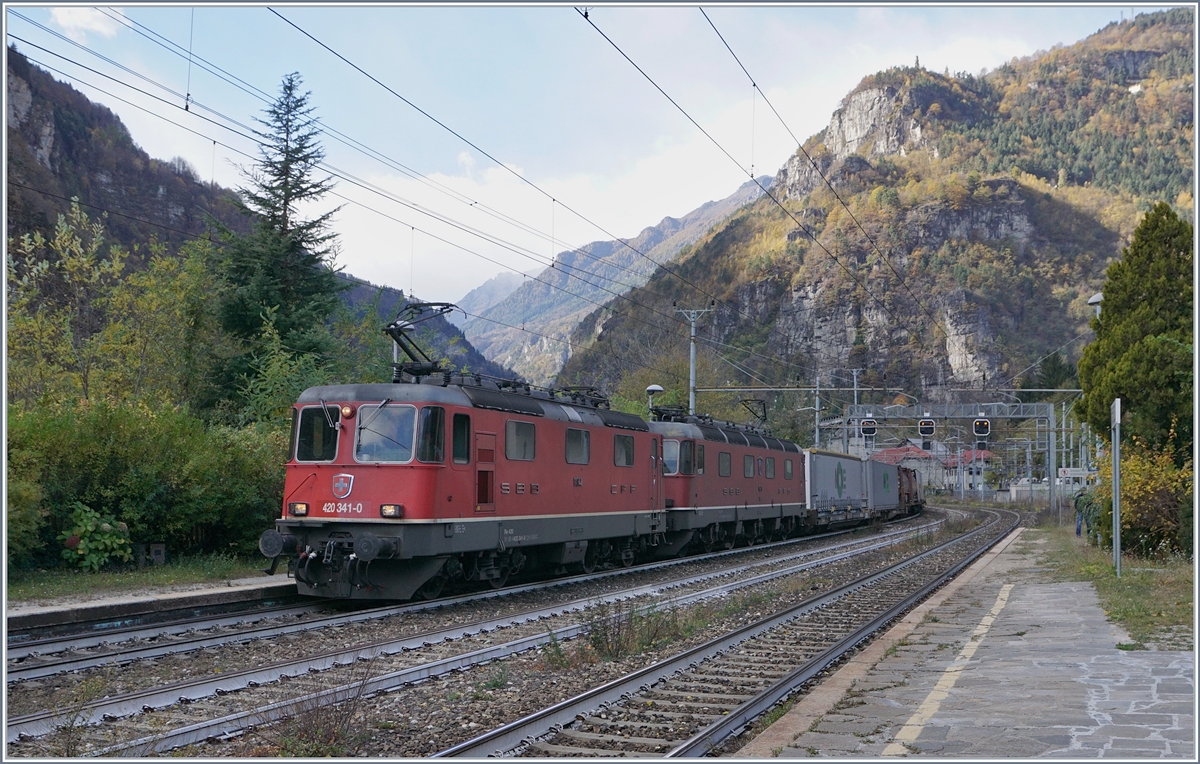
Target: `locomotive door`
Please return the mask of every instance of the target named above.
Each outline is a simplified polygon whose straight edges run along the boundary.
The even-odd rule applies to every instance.
[[[656,438],[651,438],[651,445],[652,473],[650,488],[650,508],[656,511],[659,507],[659,491],[662,465],[661,455],[659,449],[659,440]]]
[[[476,498],[475,509],[476,513],[495,512],[495,460],[496,437],[495,433],[477,432],[475,440],[476,458]]]

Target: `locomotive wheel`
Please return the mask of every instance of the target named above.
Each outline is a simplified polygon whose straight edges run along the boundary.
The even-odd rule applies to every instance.
[[[491,578],[487,580],[492,589],[499,589],[504,587],[507,583],[509,576],[509,567],[500,568],[501,571],[500,576],[496,578]]]
[[[412,597],[418,600],[430,600],[434,599],[440,595],[448,578],[440,572],[419,587]]]
[[[582,572],[591,575],[596,569],[598,564],[596,546],[590,542],[585,552],[584,558],[581,564]]]
[[[628,541],[621,545],[616,555],[618,564],[623,568],[628,568],[632,566],[635,560],[635,556],[632,551],[633,543]]]

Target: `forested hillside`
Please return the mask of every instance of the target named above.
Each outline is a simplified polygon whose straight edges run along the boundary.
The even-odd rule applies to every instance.
[[[1190,10],[1180,9],[1111,25],[1082,42],[1009,63],[983,77],[900,66],[865,78],[843,101],[827,128],[808,140],[777,174],[772,191],[784,208],[764,198],[737,212],[680,256],[675,276],[660,272],[625,303],[612,302],[585,319],[572,339],[591,347],[570,359],[561,376],[566,383],[599,383],[634,403],[643,399],[640,388],[654,380],[677,398],[686,387],[687,325],[670,317],[672,302],[700,309],[716,298],[715,311],[702,319],[701,385],[731,382],[844,380],[857,368],[863,386],[892,386],[925,400],[947,399],[949,388],[1019,383],[1042,356],[1058,348],[1073,362],[1088,335],[1089,297],[1100,289],[1103,274],[1154,202],[1166,201],[1191,219],[1193,172],[1193,33]]]
[[[180,158],[163,160],[149,157],[134,141],[118,117],[102,105],[92,103],[82,93],[54,79],[51,74],[29,63],[20,52],[10,46],[7,63],[7,237],[37,232],[51,236],[59,215],[69,212],[71,198],[77,196],[87,211],[112,210],[106,225],[109,235],[130,249],[153,238],[173,248],[210,228],[210,216],[240,231],[248,230],[248,224],[237,214],[232,191],[200,180],[196,169]],[[140,249],[131,255],[135,265],[143,261]]]

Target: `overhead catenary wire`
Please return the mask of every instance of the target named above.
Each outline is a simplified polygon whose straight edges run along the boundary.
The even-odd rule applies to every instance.
[[[340,194],[336,192],[330,192],[332,196],[339,198],[347,202],[410,228],[412,235],[412,241],[410,247],[410,270],[411,272],[415,258],[415,233],[419,230],[424,234],[463,251],[474,256],[497,265],[506,265],[501,262],[465,247],[462,245],[431,233],[423,229],[419,229],[415,226],[371,207],[363,203]],[[120,97],[110,92],[85,81],[74,78],[81,84],[94,89],[118,100],[140,109],[167,122],[196,135],[207,138],[207,136],[183,125]],[[768,356],[762,354],[751,350],[710,338],[700,337],[701,341],[738,351],[747,353],[753,357],[757,357],[769,362],[781,363],[789,367],[801,369],[804,368],[797,364]],[[537,277],[528,277],[533,280],[577,298],[597,307],[606,307],[606,304],[594,301],[570,291],[553,283],[544,281]],[[548,336],[522,327],[515,327],[505,323],[493,319],[487,318],[486,320],[508,328],[514,328],[536,336],[552,339]],[[213,139],[213,143],[233,152],[241,155],[249,159],[253,159],[252,155],[233,146]],[[32,62],[49,70],[67,76],[71,76],[43,62],[30,58]],[[114,214],[148,223],[152,225],[159,225],[150,221],[143,220],[119,213],[112,213]],[[675,337],[680,340],[687,339],[684,335],[667,331],[668,334]],[[635,318],[639,322],[660,330],[660,326],[654,325]],[[600,352],[618,359],[619,357],[612,353],[601,350]],[[410,272],[410,295],[413,290],[413,281]],[[213,121],[209,120],[212,124],[229,129],[231,129]],[[191,235],[177,229],[169,229],[188,235]],[[39,193],[48,193],[46,192],[30,188]],[[105,209],[94,205],[86,205],[100,209]],[[573,348],[577,347],[568,342],[567,344]],[[95,72],[103,76],[108,76],[99,72]],[[150,94],[146,94],[153,98],[158,98]],[[164,99],[160,99],[165,103],[169,103]],[[160,225],[160,227],[167,228],[168,227]],[[482,316],[477,316],[480,318],[486,318]],[[355,181],[348,181],[353,184]],[[221,244],[218,241],[213,243]],[[247,136],[242,135],[242,136],[251,139]],[[66,197],[57,197],[64,199]],[[145,92],[138,90],[138,92]]]
[[[269,9],[273,14],[337,58],[451,134],[495,163],[501,168],[548,198],[552,198],[551,194],[498,159],[458,132],[392,88],[274,9]],[[611,239],[619,242],[628,249],[704,295],[724,305],[729,303],[708,292],[703,288],[662,263],[656,261],[575,209],[559,200],[559,204],[566,210],[603,233]],[[733,309],[736,313],[764,326],[757,318],[734,305]]]
[[[923,304],[885,254],[881,251],[876,242],[832,184],[779,113],[759,86],[728,42],[701,6],[700,11],[731,55],[750,81],[753,90],[762,95],[765,102],[772,111],[822,180],[851,218],[883,262],[886,264],[912,298],[917,306],[933,321],[935,327],[942,329],[941,324],[928,308]]]
[[[192,239],[205,242],[219,248],[224,248],[227,244],[206,234],[198,234],[120,212],[98,205],[81,201],[76,198],[70,198],[18,182],[10,180],[9,185],[28,190],[52,198],[72,203],[110,215],[124,218],[173,232]],[[469,312],[461,308],[456,308],[466,316],[498,325],[506,328],[517,329],[546,340],[564,344],[570,349],[583,349],[577,343],[528,329],[523,329],[487,316]],[[384,288],[363,279],[337,271],[339,277],[361,285],[377,289]],[[597,352],[621,360],[620,356],[603,348],[596,348]],[[675,372],[646,364],[646,368],[669,375]],[[411,288],[407,299],[414,299]]]
[[[539,255],[519,246],[504,241],[428,209],[412,203],[326,163],[320,163],[319,167],[335,177],[462,231],[544,266],[549,264]],[[590,276],[610,281],[614,280],[591,273],[583,269],[566,268],[563,272],[568,279],[572,278],[592,287],[664,318],[674,320],[671,315],[639,303],[627,295],[606,288],[570,271],[579,270]],[[61,58],[98,75],[112,80],[139,93],[171,107],[178,108],[168,100],[123,82],[118,79],[30,42],[10,33],[10,37]],[[209,137],[103,89],[76,78],[79,82],[201,137]],[[200,118],[260,145],[255,137],[238,132],[233,128],[201,115],[195,114]],[[603,305],[566,289],[538,279],[542,283],[559,289],[567,294],[599,307]],[[228,144],[220,143],[225,148],[252,160],[253,156]],[[70,76],[58,69],[31,58],[34,63],[65,76]],[[634,318],[641,323],[660,328],[641,319]],[[510,267],[498,261],[491,261],[503,267]],[[243,129],[253,131],[253,129],[243,125]]]
[[[820,247],[841,270],[887,313],[903,325],[924,344],[922,337],[907,321],[902,320],[847,266],[830,251],[771,191],[751,175],[751,179],[762,189],[764,194],[790,218],[816,244]],[[596,25],[595,21],[580,13],[581,17],[599,34],[656,89],[723,154],[742,170],[741,164],[676,101],[602,30]]]
[[[161,101],[168,104],[170,103],[164,99],[158,98],[152,94],[146,92],[137,88],[134,88],[127,83],[117,78],[112,77],[90,67],[88,67],[60,54],[45,48],[15,35],[9,34],[16,39],[17,39],[26,44],[47,52],[70,62],[87,70],[97,74],[113,80],[119,83],[137,91],[143,94]],[[73,41],[67,39],[52,30],[50,30],[26,17],[18,15],[23,19],[57,37],[65,41],[70,43],[76,47],[80,48],[88,52],[92,53],[103,60],[116,66],[126,71],[130,71],[110,59],[99,54],[80,44]],[[635,305],[639,307],[643,307],[653,313],[662,313],[651,308],[644,306],[642,306],[626,296],[613,292],[604,288],[598,284],[590,282],[585,279],[580,279],[590,286],[613,295],[618,298],[623,298]],[[220,114],[220,113],[198,104],[197,105],[209,112],[225,120],[231,124],[237,125],[239,127],[243,130],[254,133],[258,132],[255,129],[236,120],[231,119],[224,115]],[[362,182],[355,179],[337,171],[336,168],[331,168],[327,166],[324,168],[329,171],[336,176],[355,184],[366,187]],[[140,78],[163,89],[172,94],[177,96],[179,95],[177,92],[163,86],[144,76],[139,75]],[[607,277],[597,274],[592,274],[587,271],[583,271],[589,275],[595,275],[599,278],[605,279],[629,288],[632,288],[632,285],[623,284]],[[572,296],[577,298],[584,299],[581,295],[574,293],[569,290],[564,290],[563,291]],[[221,125],[217,123],[210,119],[205,119],[209,122],[225,128],[226,129],[233,130],[226,125]],[[231,150],[237,151],[237,153],[247,156],[244,152],[238,151],[232,147],[222,144],[222,145]],[[784,361],[781,359],[770,359],[778,362],[782,362],[788,365],[793,365],[788,362]],[[620,242],[633,251],[638,252],[635,248],[631,247],[625,242]],[[674,317],[667,314],[660,314],[665,318],[670,318],[674,319]],[[119,99],[123,102],[128,103],[131,105],[138,106],[124,99]],[[419,209],[417,210],[426,214],[430,214],[427,210]],[[585,300],[585,301],[596,305],[601,305],[590,300]],[[112,95],[112,94],[99,88],[95,88],[107,94]],[[256,140],[245,135],[243,133],[241,137],[245,137],[251,140]],[[232,77],[240,82],[245,82],[231,75],[228,77]],[[377,189],[367,189],[369,190],[373,190],[379,193],[384,193]],[[552,196],[551,199],[552,203],[556,203],[556,201]],[[550,263],[550,266],[553,267],[554,265],[553,259]],[[653,258],[648,258],[653,263],[657,262],[652,259]],[[635,318],[640,323],[647,323],[640,320]],[[529,256],[519,252],[516,254],[522,254],[522,256]],[[754,355],[760,356],[762,354],[752,353]],[[568,276],[572,276],[575,274],[567,273]],[[217,141],[213,141],[215,148]],[[506,246],[501,244],[497,244],[500,246]],[[136,108],[144,108],[139,106]],[[455,226],[461,228],[463,226]],[[454,222],[449,224],[454,225]],[[41,62],[34,62],[41,64]],[[584,270],[582,269],[575,269],[578,270]],[[230,81],[227,78],[226,81]],[[190,131],[194,133],[196,131]],[[610,265],[607,262],[606,265]],[[223,72],[225,70],[220,70]],[[198,135],[200,133],[195,133]],[[551,239],[553,242],[553,237]],[[571,266],[566,266],[569,268]],[[242,88],[243,90],[246,88]],[[260,93],[263,91],[259,91]],[[112,97],[116,97],[115,95]],[[486,156],[486,152],[484,152]]]
[[[542,231],[431,178],[337,130],[318,117],[315,121],[323,133],[354,150],[491,217],[551,243],[553,247],[564,247],[563,254],[574,254],[615,270],[637,276],[641,275],[638,271],[593,255],[581,247],[575,247],[554,237],[553,230],[549,236]],[[268,104],[274,100],[271,95],[201,57],[195,55],[149,28],[121,14],[115,14],[106,9],[99,9],[106,15],[168,51],[191,62],[195,60],[201,68],[248,94]],[[15,12],[16,16],[51,34],[111,63],[111,61],[90,48],[71,40],[27,17]],[[562,267],[574,268],[632,289],[635,287],[563,262]],[[234,120],[229,122],[247,130],[254,131],[253,127]],[[174,95],[178,93],[158,83],[152,83]],[[17,39],[56,55],[50,51],[13,35]],[[200,107],[224,119],[230,119],[206,107]],[[555,267],[553,253],[549,267]],[[149,82],[154,82],[140,75]]]
[[[44,51],[93,73],[106,78],[171,107],[178,108],[168,100],[155,95],[132,85],[117,78],[94,69],[59,53],[55,52],[10,33],[10,37],[30,46]],[[203,109],[224,120],[230,124],[223,124],[215,120],[193,112],[194,115],[212,124],[234,133],[253,142],[258,146],[258,140],[254,137],[243,132],[239,132],[228,125],[232,124],[237,125],[245,131],[255,133],[254,129],[204,106]],[[142,106],[122,98],[106,90],[81,80],[81,83],[93,88],[122,102],[144,111],[199,136],[209,139],[209,137],[160,115]],[[352,176],[328,165],[323,165],[323,169],[330,172],[336,177],[381,195],[388,196],[394,201],[399,201],[396,197],[376,188],[374,188]],[[599,285],[585,280],[575,274],[565,273],[568,277],[577,278],[587,284],[612,295],[618,299],[624,299],[637,307],[641,307],[652,313],[658,313],[661,317],[674,319],[674,317],[651,308],[641,305],[627,296],[618,294]],[[775,363],[780,363],[790,367],[801,368],[792,362],[777,358],[773,358],[744,348],[728,345],[728,347],[739,350]],[[599,307],[604,307],[604,305],[585,298],[581,295],[545,282],[541,282],[559,289],[567,294]],[[533,260],[542,264],[537,255],[530,255],[516,250],[499,241],[492,241],[492,243],[508,248],[515,253]],[[227,149],[253,160],[253,156],[228,144],[213,140],[213,144],[218,144]],[[72,77],[70,75],[35,59],[30,59],[35,63],[65,76]],[[417,211],[427,215],[434,215],[429,211],[403,201],[399,200],[402,203]],[[448,219],[443,219],[443,221],[464,231],[471,232],[468,228]],[[657,325],[649,324],[644,320],[631,316],[634,320],[657,329],[662,329]],[[504,263],[493,261],[500,265],[507,267]],[[76,45],[85,50],[89,50],[85,47]],[[598,276],[611,281],[608,277]],[[155,85],[152,80],[147,80]],[[594,275],[585,271],[589,275]]]
[[[128,87],[133,87],[122,81],[117,78],[112,77],[89,67],[87,67],[69,58],[62,55],[49,50],[43,47],[22,39],[13,35],[12,36],[16,39],[20,40],[26,44],[28,44],[41,50],[44,50],[52,54],[62,58],[86,69],[100,75],[116,81]],[[736,348],[736,346],[728,346],[734,348],[742,352],[747,352],[754,356],[762,358],[770,362],[775,363],[779,363],[789,367],[796,368],[802,368],[792,362],[786,361],[782,359],[769,357],[753,351],[750,351],[744,348]],[[232,120],[227,117],[226,116],[205,107],[206,110],[218,117],[227,121],[232,124],[236,124],[244,130],[253,131],[253,129],[248,126],[241,123],[235,120]],[[153,113],[143,107],[139,106],[117,96],[106,91],[101,88],[96,88],[92,85],[88,85],[100,91],[117,98],[123,102],[132,105],[136,107],[147,111],[153,114]],[[255,140],[241,133],[238,133],[238,131],[234,130],[227,125],[223,125],[213,120],[202,117],[201,118],[205,119],[211,123],[232,131],[250,140]],[[231,146],[225,143],[221,143],[222,146],[230,150],[242,155],[252,158],[245,152],[238,150]],[[350,182],[354,183],[355,181],[350,178],[345,177],[342,173],[335,172],[336,176],[341,178]],[[132,88],[137,91],[144,94],[149,96],[153,98],[158,98],[144,91],[137,88]],[[569,290],[564,290],[563,291],[572,296],[577,297],[582,297],[574,293]],[[560,203],[555,198],[551,197],[552,204],[556,205]],[[188,130],[191,132],[198,135],[203,135],[189,128],[182,128]],[[601,304],[589,300],[584,301],[589,302],[592,304],[599,305]],[[603,290],[603,288],[591,283],[591,285]],[[213,140],[214,148],[219,141]],[[165,99],[157,99],[159,100],[169,104]],[[64,72],[58,72],[64,75],[70,77]],[[606,277],[599,276],[601,278],[605,278],[608,280],[613,280]],[[147,79],[147,81],[152,82],[154,81],[148,79],[143,77],[143,79]],[[162,86],[157,83],[153,83],[161,88]],[[178,126],[183,127],[177,123],[172,122],[172,124],[176,124]],[[652,308],[645,308],[653,312],[654,312]],[[95,53],[84,47],[83,49]],[[631,250],[636,251],[636,249],[629,247]],[[655,262],[652,258],[650,262]],[[38,63],[42,65],[41,62],[36,62],[34,63]],[[60,70],[54,69],[55,72]],[[633,304],[638,305],[635,301]],[[332,169],[336,171],[336,167]],[[170,91],[167,89],[170,92],[174,93],[174,91]],[[54,67],[47,67],[52,69]],[[641,323],[645,323],[643,320]],[[655,328],[661,328],[660,326]],[[162,116],[160,115],[154,115],[157,116]],[[638,306],[641,307],[646,307],[644,306]],[[196,112],[191,112],[194,114]],[[166,121],[171,121],[170,119]],[[553,262],[551,264],[553,267]],[[637,320],[635,316],[635,320]]]

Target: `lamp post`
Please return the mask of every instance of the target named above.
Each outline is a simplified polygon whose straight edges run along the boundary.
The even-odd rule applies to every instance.
[[[653,399],[655,394],[663,392],[664,388],[657,384],[652,384],[646,388],[646,392],[648,395],[648,408],[653,416]]]

